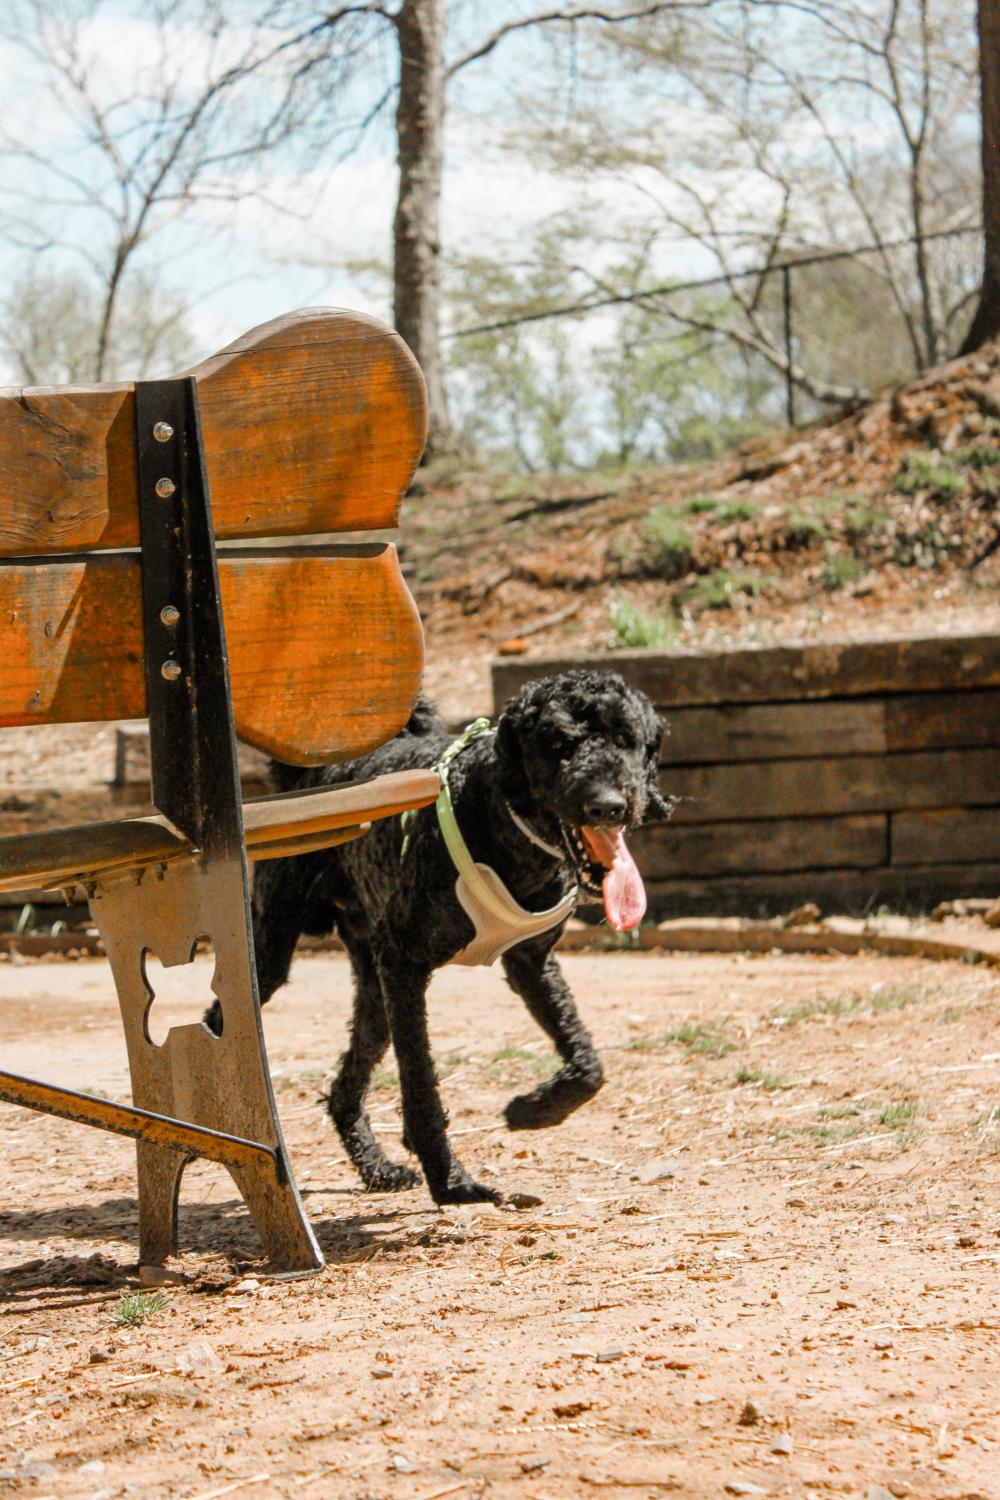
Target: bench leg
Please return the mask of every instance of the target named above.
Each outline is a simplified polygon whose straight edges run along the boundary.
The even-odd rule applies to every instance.
[[[91,893],[91,909],[104,939],[116,983],[127,1044],[134,1105],[273,1148],[275,1155],[227,1165],[249,1210],[275,1270],[319,1269],[323,1258],[301,1204],[281,1134],[266,1061],[243,872],[239,863],[218,862],[204,866],[194,857],[99,885]],[[145,971],[145,955],[154,953],[166,967],[190,963],[198,939],[210,938],[216,958],[212,986],[222,1008],[222,1035],[217,1037],[203,1023],[174,1027],[160,1047],[150,1040],[146,1019],[154,998]],[[140,1142],[138,1148],[140,1234],[143,1262],[158,1264],[175,1248],[177,1200],[181,1175],[191,1151]]]
[[[160,1266],[177,1250],[177,1213],[182,1172],[192,1158],[178,1151],[156,1144],[139,1141],[137,1147],[138,1210],[139,1228],[139,1257],[141,1265]]]

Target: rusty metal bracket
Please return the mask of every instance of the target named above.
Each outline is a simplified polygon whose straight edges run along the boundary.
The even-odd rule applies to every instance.
[[[287,1270],[321,1268],[323,1259],[299,1199],[275,1109],[266,1058],[240,863],[192,858],[98,884],[91,894],[91,910],[103,936],[116,984],[126,1040],[134,1103],[142,1110],[268,1147],[274,1158],[224,1162],[246,1203],[273,1267]],[[143,1263],[160,1264],[176,1247],[177,1201],[182,1172],[194,1155],[215,1155],[178,1136],[167,1144],[167,1126],[162,1138],[137,1140],[140,1257]],[[153,952],[167,968],[190,963],[198,938],[210,935],[216,958],[212,987],[222,1007],[223,1031],[218,1037],[201,1022],[172,1028],[160,1047],[149,1038],[148,1016],[155,999],[145,974],[145,956]]]
[[[300,1201],[280,1129],[267,1065],[254,960],[242,802],[215,542],[194,380],[137,383],[135,399],[145,661],[154,801],[187,843],[178,851],[172,829],[121,826],[89,876],[88,897],[111,963],[123,1022],[132,1084],[132,1106],[101,1100],[58,1086],[0,1071],[0,1098],[137,1139],[140,1260],[159,1264],[176,1249],[178,1195],[184,1166],[198,1155],[221,1162],[234,1178],[275,1270],[306,1271],[322,1268],[323,1258]],[[146,957],[154,953],[166,967],[191,964],[199,939],[210,938],[216,956],[212,987],[221,1007],[221,1034],[200,1023],[172,1028],[161,1046],[151,1040],[147,1015],[156,998],[147,979]],[[279,818],[272,843],[284,846]],[[36,846],[28,855],[36,862],[45,854]],[[342,828],[338,837],[355,836],[356,828]]]
[[[142,558],[143,621],[153,797],[156,806],[210,860],[243,857],[242,805],[215,543],[198,413],[196,381],[190,379],[137,383],[135,390],[138,485]]]
[[[281,1164],[274,1148],[158,1114],[16,1074],[0,1071],[0,1098],[18,1105],[144,1141],[163,1144],[175,1150],[198,1155],[237,1167],[259,1162],[269,1164],[278,1181],[281,1176]]]
[[[324,1261],[301,1204],[282,1137],[267,1066],[254,961],[242,806],[217,561],[195,383],[183,380],[137,383],[135,399],[146,678],[154,802],[194,847],[190,856],[151,868],[99,875],[88,894],[114,973],[127,1044],[134,1105],[163,1122],[137,1139],[140,1259],[159,1263],[176,1248],[177,1201],[183,1168],[197,1154],[221,1159],[240,1188],[272,1264],[283,1269],[319,1269]],[[162,1046],[152,1043],[146,1020],[155,998],[146,979],[145,958],[154,953],[165,966],[190,964],[198,939],[210,938],[215,952],[214,990],[222,1009],[222,1033],[218,1037],[202,1023],[172,1028]],[[236,1160],[220,1156],[217,1137],[234,1137],[254,1148]]]

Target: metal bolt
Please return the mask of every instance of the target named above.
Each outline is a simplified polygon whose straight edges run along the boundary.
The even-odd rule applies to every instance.
[[[176,660],[168,659],[161,665],[161,675],[168,681],[175,681],[182,675],[182,669],[180,665]]]
[[[175,492],[176,486],[172,480],[167,477],[163,477],[156,482],[155,489],[157,496],[163,499],[170,498]]]
[[[173,604],[168,604],[161,609],[160,614],[160,618],[163,624],[169,627],[173,627],[178,624],[180,617],[180,612]]]
[[[174,435],[174,430],[170,424],[163,421],[158,421],[153,428],[153,436],[158,442],[165,443],[169,441]]]

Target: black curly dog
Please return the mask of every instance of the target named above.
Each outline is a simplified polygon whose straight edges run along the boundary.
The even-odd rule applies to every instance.
[[[414,1169],[388,1160],[373,1133],[363,1104],[372,1073],[392,1040],[400,1071],[405,1145],[418,1156],[432,1197],[440,1204],[500,1199],[501,1194],[473,1180],[450,1147],[429,1044],[425,995],[430,976],[471,942],[474,926],[455,898],[456,872],[440,834],[433,806],[417,813],[403,859],[400,819],[378,821],[365,838],[326,851],[260,864],[253,888],[255,954],[262,1002],[285,983],[299,934],[326,935],[336,928],[349,954],[356,986],[351,1037],[328,1097],[329,1113],[365,1185],[372,1190],[407,1189],[420,1181]],[[615,829],[670,815],[654,784],[663,725],[648,700],[617,675],[580,670],[528,684],[503,710],[494,733],[472,741],[451,764],[449,780],[457,820],[474,859],[493,868],[522,907],[535,912],[554,906],[576,884],[583,895],[598,896],[605,869],[590,859],[580,836],[581,826]],[[510,948],[501,958],[507,981],[560,1052],[562,1067],[551,1079],[507,1103],[505,1118],[512,1129],[534,1129],[558,1123],[600,1089],[604,1072],[552,951],[562,926]],[[281,789],[336,784],[400,769],[432,766],[452,740],[432,705],[421,699],[404,730],[374,753],[350,763],[308,771],[273,763],[274,776]],[[532,841],[512,817],[512,811],[552,852]],[[216,1028],[220,1019],[215,1006],[205,1019]]]

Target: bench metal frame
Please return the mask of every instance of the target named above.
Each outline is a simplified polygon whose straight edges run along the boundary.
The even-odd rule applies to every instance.
[[[221,1162],[231,1173],[275,1269],[306,1272],[321,1268],[324,1260],[300,1201],[280,1128],[267,1067],[254,959],[243,813],[216,551],[194,379],[137,383],[135,393],[145,656],[154,803],[191,846],[186,855],[151,865],[148,860],[96,874],[88,884],[88,897],[111,963],[125,1031],[134,1104],[133,1108],[0,1071],[0,1098],[137,1139],[140,1262],[157,1266],[176,1249],[178,1196],[183,1169],[197,1155]],[[146,974],[146,955],[155,954],[166,967],[191,963],[198,941],[210,938],[216,959],[212,988],[221,1003],[224,1030],[217,1037],[202,1023],[172,1028],[161,1047],[151,1042],[147,1021],[155,999]]]

